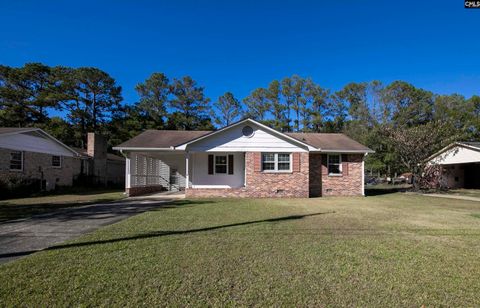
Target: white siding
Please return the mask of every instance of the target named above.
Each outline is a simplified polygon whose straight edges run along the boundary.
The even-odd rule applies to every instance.
[[[439,155],[431,160],[431,163],[439,164],[443,165],[454,164],[467,163],[480,162],[480,152],[470,149],[463,147],[457,146]]]
[[[307,148],[296,144],[296,143],[284,137],[276,136],[253,123],[247,123],[244,125],[238,125],[210,137],[204,139],[187,146],[187,151],[198,152],[243,152],[247,151],[268,152],[305,152]],[[250,126],[254,129],[254,135],[250,137],[243,136],[242,131],[243,127],[247,125]]]
[[[36,133],[20,133],[22,134],[0,135],[0,148],[12,149],[13,150],[33,152],[64,156],[69,156],[71,157],[75,155],[62,146],[50,139],[45,138],[35,134]]]
[[[193,188],[238,188],[244,186],[245,166],[245,158],[244,153],[215,153],[218,155],[222,154],[227,155],[234,155],[234,174],[208,174],[208,153],[193,153],[190,157],[193,169],[190,175]]]

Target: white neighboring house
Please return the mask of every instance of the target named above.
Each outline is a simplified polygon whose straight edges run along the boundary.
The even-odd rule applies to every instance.
[[[438,165],[442,166],[441,184],[449,188],[480,189],[480,142],[456,142],[444,148],[430,157],[428,159],[430,165]]]

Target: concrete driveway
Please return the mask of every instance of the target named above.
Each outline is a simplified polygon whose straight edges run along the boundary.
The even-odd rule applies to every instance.
[[[93,204],[87,205],[50,212],[46,214],[36,215],[26,219],[13,220],[0,223],[0,263],[4,263],[80,236],[93,231],[103,226],[115,223],[129,217],[161,206],[173,200],[184,198],[183,194],[169,194],[161,193],[152,195],[139,197],[129,198],[119,201],[109,203]]]

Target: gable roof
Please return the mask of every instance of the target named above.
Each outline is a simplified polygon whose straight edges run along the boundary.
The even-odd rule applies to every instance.
[[[185,149],[186,146],[193,143],[212,136],[220,133],[227,130],[244,123],[249,122],[258,126],[275,135],[283,137],[295,143],[300,144],[305,147],[310,148],[311,146],[303,141],[297,139],[276,130],[268,126],[249,118],[246,118],[231,124],[222,128],[218,130],[209,132],[209,133],[189,141],[176,145],[181,149]]]
[[[246,122],[251,122],[276,135],[282,136],[286,139],[298,144],[308,147],[310,151],[333,152],[356,153],[374,153],[374,151],[343,134],[333,133],[283,133],[251,119],[247,118],[239,121],[215,131],[187,131],[165,130],[147,130],[133,138],[113,148],[115,150],[176,150],[174,149],[183,150],[189,144],[193,143],[217,134],[230,128]]]
[[[59,140],[49,134],[43,130],[39,128],[25,128],[5,127],[0,127],[0,135],[10,135],[34,132],[39,135],[56,143],[70,152],[76,156],[80,155],[74,150],[70,147],[66,145]]]
[[[112,148],[116,150],[125,149],[154,149],[173,150],[173,147],[195,139],[202,136],[207,135],[213,131],[187,131],[165,130],[147,130],[125,142]]]
[[[480,142],[454,142],[443,148],[430,156],[425,161],[429,161],[449,150],[457,146],[462,147],[476,151],[480,151]]]
[[[374,153],[374,151],[367,147],[354,140],[343,134],[339,133],[285,133],[288,135],[299,140],[301,140],[318,149],[322,152],[334,152],[367,153]]]

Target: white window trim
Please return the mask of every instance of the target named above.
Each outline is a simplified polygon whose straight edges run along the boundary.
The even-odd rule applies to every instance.
[[[214,164],[213,168],[214,173],[212,174],[217,175],[229,175],[229,155],[227,154],[215,154],[214,157]],[[217,173],[216,170],[217,163],[216,162],[216,157],[218,156],[225,156],[226,158],[226,172],[224,173]],[[222,165],[224,164],[219,164]]]
[[[342,155],[339,153],[330,153],[332,154],[327,154],[327,168],[328,176],[343,176],[343,172]],[[329,170],[330,160],[330,156],[339,156],[339,167],[340,173],[330,173]]]
[[[23,172],[24,168],[24,152],[22,151],[13,151],[11,152],[10,152],[9,169],[10,171],[17,172]],[[21,169],[12,169],[11,166],[11,153],[14,152],[20,152],[21,154]]]
[[[52,155],[51,167],[53,168],[60,169],[62,168],[63,164],[63,157],[59,155]],[[56,156],[60,158],[60,165],[58,166],[54,166],[53,163],[53,157]]]
[[[262,152],[261,155],[261,168],[263,173],[292,173],[292,153],[278,152],[273,153],[271,152]],[[274,154],[274,170],[264,170],[263,167],[263,162],[264,164],[263,158],[263,154]],[[279,165],[278,156],[280,154],[285,154],[289,155],[289,170],[278,170],[278,163]]]

